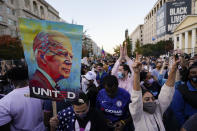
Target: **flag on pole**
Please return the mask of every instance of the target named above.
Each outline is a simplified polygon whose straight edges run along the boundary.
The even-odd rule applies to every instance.
[[[105,52],[102,46],[102,52],[101,52],[103,59],[105,56]]]

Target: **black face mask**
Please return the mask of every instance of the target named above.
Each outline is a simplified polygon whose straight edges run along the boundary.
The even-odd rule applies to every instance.
[[[155,113],[156,107],[157,107],[156,102],[146,102],[148,103],[143,103],[143,109],[146,113],[147,112],[151,114]]]
[[[190,77],[190,81],[191,81],[196,84],[197,84],[197,75],[195,76]]]

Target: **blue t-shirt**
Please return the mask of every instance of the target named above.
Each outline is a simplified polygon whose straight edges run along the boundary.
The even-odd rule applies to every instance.
[[[127,91],[122,88],[118,88],[118,92],[115,98],[110,98],[107,94],[105,89],[100,90],[100,91],[97,96],[96,107],[104,113],[106,119],[112,120],[110,121],[113,122],[113,123],[120,120],[128,118],[130,116],[129,109],[129,103],[131,102],[130,99],[130,95]]]

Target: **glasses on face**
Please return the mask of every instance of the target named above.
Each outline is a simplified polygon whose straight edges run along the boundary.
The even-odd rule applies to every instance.
[[[147,102],[152,101],[150,100],[154,101],[156,99],[153,97],[146,97],[143,99]]]
[[[61,51],[56,52],[54,51],[49,51],[52,53],[59,56],[63,56],[67,57],[69,54],[69,56],[72,60],[73,56],[66,51],[65,52]]]

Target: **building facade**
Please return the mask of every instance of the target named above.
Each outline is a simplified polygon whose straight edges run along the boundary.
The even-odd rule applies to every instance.
[[[131,34],[130,36],[129,36],[132,42],[132,52],[134,52],[136,45],[137,40],[139,40],[140,44],[143,45],[143,29],[144,29],[143,25],[139,25]]]
[[[42,20],[59,21],[60,21],[59,12],[57,11],[50,5],[44,0],[0,0],[0,35],[10,35],[14,37],[18,36],[18,18],[22,17],[23,18],[29,18]]]
[[[96,44],[98,43],[95,43],[92,39],[85,35],[83,35],[82,42],[82,48],[88,51],[88,55],[91,56],[97,56],[97,57],[101,56],[101,50],[102,52],[101,48]]]
[[[146,16],[144,20],[144,24],[143,39],[143,44],[154,43],[155,43],[161,40],[173,40],[173,33],[167,33],[164,35],[158,37],[157,27],[158,13],[161,9],[163,7],[168,3],[172,2],[185,1],[183,0],[158,0],[155,4],[151,10]],[[189,1],[191,1],[191,7],[190,5],[191,11],[191,12],[187,14],[189,15],[197,13],[197,0],[185,0],[186,4]],[[178,20],[181,21],[184,19],[184,18],[183,19],[181,15],[181,19]],[[175,18],[177,18],[176,16],[175,14]],[[169,18],[167,15],[167,19]],[[178,24],[181,22],[176,23]],[[185,17],[187,15],[183,16]],[[169,13],[168,11],[167,13]],[[168,26],[167,24],[166,26]],[[172,10],[173,12],[173,9]]]
[[[197,54],[197,15],[192,15],[188,16],[175,28],[173,36],[174,36],[174,49],[177,50],[177,49],[182,50],[182,52],[189,54],[192,54],[192,56],[195,54]]]

